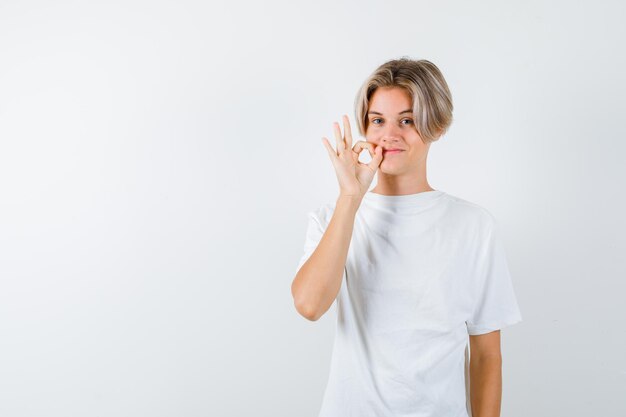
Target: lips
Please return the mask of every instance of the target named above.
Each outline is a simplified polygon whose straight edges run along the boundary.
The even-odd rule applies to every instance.
[[[396,154],[404,151],[401,149],[383,149],[383,154]]]

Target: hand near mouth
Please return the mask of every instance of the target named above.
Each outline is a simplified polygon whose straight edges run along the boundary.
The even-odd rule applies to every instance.
[[[334,167],[339,184],[341,195],[362,198],[366,193],[383,158],[383,148],[367,141],[358,141],[353,148],[350,123],[347,115],[343,115],[344,136],[342,136],[341,130],[339,125],[336,121],[333,124],[337,150],[333,149],[326,137],[322,138],[324,144]],[[359,161],[359,155],[366,148],[372,159],[368,164],[363,163]]]

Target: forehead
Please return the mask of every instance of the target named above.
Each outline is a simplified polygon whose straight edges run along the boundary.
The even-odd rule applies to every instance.
[[[409,93],[405,90],[399,87],[380,87],[375,90],[370,99],[368,113],[394,114],[398,114],[408,109],[412,109],[412,102]]]

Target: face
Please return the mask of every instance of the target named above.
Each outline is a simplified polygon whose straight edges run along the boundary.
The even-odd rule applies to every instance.
[[[423,142],[416,129],[412,111],[412,102],[410,96],[404,89],[397,87],[378,87],[370,98],[369,108],[367,117],[369,122],[365,136],[367,141],[383,147],[383,159],[379,167],[380,171],[386,174],[397,175],[414,173],[422,165],[426,163],[426,159],[430,145]]]

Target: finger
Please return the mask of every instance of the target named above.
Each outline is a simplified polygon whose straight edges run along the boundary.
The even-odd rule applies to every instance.
[[[352,149],[357,155],[361,155],[360,154],[364,149],[368,149],[369,153],[373,157],[374,148],[374,144],[370,142],[364,141],[358,141],[354,146]]]
[[[350,123],[349,119],[347,115],[343,115],[343,120],[344,132],[346,147],[348,149],[352,148],[352,135]]]
[[[382,161],[383,157],[383,150],[382,146],[377,146],[375,149],[374,154],[372,157],[372,159],[368,165],[369,167],[375,171],[379,166]]]
[[[322,141],[325,147],[328,152],[330,158],[332,159],[337,157],[337,154],[330,144],[329,140],[325,137],[324,138],[323,136]]]
[[[339,124],[337,122],[333,122],[333,129],[336,140],[336,144],[337,152],[338,154],[345,150],[346,148],[344,140],[342,136]]]

